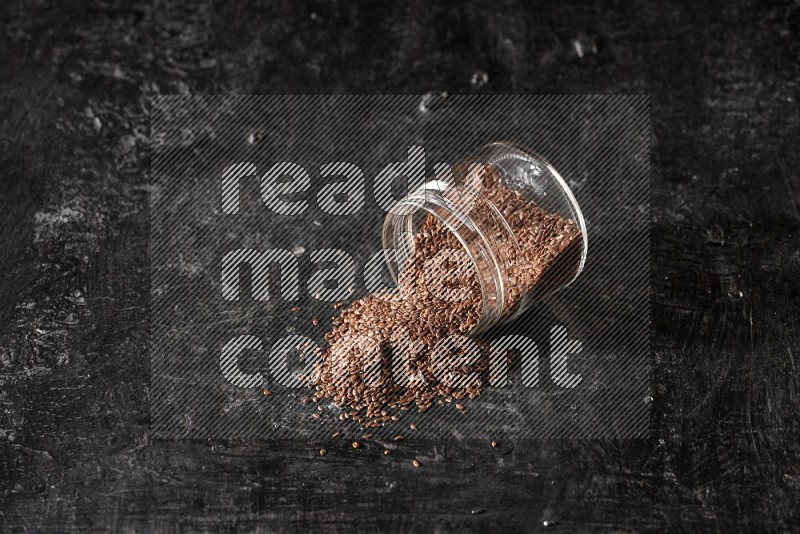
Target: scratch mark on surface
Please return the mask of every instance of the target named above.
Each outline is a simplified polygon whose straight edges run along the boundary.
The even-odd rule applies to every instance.
[[[792,190],[790,182],[787,173],[783,173],[783,179],[787,189],[789,198],[795,218],[800,222],[800,211],[797,204],[795,197],[794,191]]]

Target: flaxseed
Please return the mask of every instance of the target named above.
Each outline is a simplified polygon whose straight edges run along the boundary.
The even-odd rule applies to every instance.
[[[484,300],[475,265],[465,253],[463,246],[441,219],[429,214],[414,235],[414,252],[398,275],[398,287],[364,297],[343,308],[325,336],[328,348],[317,352],[321,357],[308,379],[315,391],[312,400],[332,399],[337,406],[353,411],[340,414],[341,421],[349,417],[369,428],[375,428],[400,418],[389,414],[387,408],[407,410],[415,404],[421,413],[434,405],[476,398],[489,380],[489,343],[469,337],[481,320]],[[493,236],[498,254],[504,259],[508,275],[503,316],[513,314],[564,252],[580,242],[580,230],[574,221],[546,211],[503,184],[489,166],[478,179],[485,200],[474,206],[470,217],[489,228],[500,212],[513,234],[513,242],[502,231]],[[463,402],[455,402],[455,408],[466,414]]]

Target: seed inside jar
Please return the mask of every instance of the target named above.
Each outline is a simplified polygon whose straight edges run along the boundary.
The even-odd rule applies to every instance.
[[[338,406],[353,410],[352,417],[370,429],[400,418],[387,412],[390,407],[406,410],[413,406],[424,412],[444,399],[463,413],[468,413],[463,400],[476,398],[489,381],[489,343],[469,336],[482,320],[484,298],[476,266],[445,222],[429,213],[414,233],[414,252],[399,272],[397,287],[364,297],[343,308],[325,337],[329,347],[319,351],[321,362],[316,364],[309,378],[310,386],[315,389],[314,400],[331,399]],[[580,242],[580,230],[575,222],[543,209],[501,183],[493,167],[485,167],[478,178],[482,201],[475,203],[469,216],[487,231],[496,228],[499,211],[514,237],[501,230],[492,235],[498,257],[502,258],[508,278],[505,288],[505,316],[511,315],[534,289],[539,287],[568,250],[576,250]]]

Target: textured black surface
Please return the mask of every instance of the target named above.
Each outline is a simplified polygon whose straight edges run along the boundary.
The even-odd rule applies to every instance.
[[[299,372],[307,362],[296,350],[281,356],[274,346],[294,347],[305,342],[326,346],[322,335],[332,328],[333,302],[353,300],[368,295],[363,266],[376,256],[383,263],[381,232],[386,213],[376,201],[376,175],[392,161],[408,159],[409,145],[422,146],[428,173],[436,161],[456,162],[489,139],[511,139],[544,153],[566,179],[577,198],[588,229],[590,250],[584,270],[572,286],[538,301],[525,315],[480,336],[495,347],[509,343],[519,351],[505,373],[495,364],[496,375],[508,375],[508,383],[465,403],[469,417],[449,404],[423,414],[415,438],[460,435],[487,440],[518,438],[631,438],[646,435],[650,420],[649,166],[649,99],[640,95],[452,95],[437,100],[434,110],[420,112],[421,95],[265,95],[254,97],[161,97],[152,99],[151,235],[151,438],[321,438],[338,430],[357,431],[353,422],[339,420],[341,410],[327,402],[313,407],[300,403],[310,392],[301,385],[286,387],[288,374],[280,363],[283,359]],[[309,171],[309,192],[296,195],[307,203],[301,213],[275,215],[261,199],[256,175],[239,179],[239,210],[235,215],[220,210],[221,178],[227,165],[248,160],[259,174],[267,173],[274,161],[290,161]],[[223,257],[243,247],[281,250],[297,263],[297,286],[284,265],[272,278],[275,288],[266,302],[252,298],[260,278],[246,268],[238,301],[223,300],[221,282]],[[320,208],[327,196],[322,186],[331,181],[315,171],[329,161],[349,161],[363,170],[363,178],[346,184],[362,191],[363,202],[357,213],[338,216]],[[342,294],[318,300],[309,282],[313,272],[312,252],[332,247],[350,255],[355,267],[337,281]],[[246,373],[259,373],[251,387],[234,386],[222,373],[222,347],[240,335],[263,346],[238,358]],[[557,384],[552,329],[557,327],[579,346],[563,368],[577,374],[573,389]],[[417,415],[414,409],[398,422],[373,431],[374,440],[389,441]],[[249,142],[249,131],[265,132],[258,141]],[[319,421],[310,418],[318,406],[324,410]],[[277,292],[279,273],[285,291]],[[274,394],[263,396],[264,386]]]
[[[237,2],[9,2],[0,7],[0,511],[0,529],[14,531],[127,530],[501,530],[790,530],[800,528],[800,437],[797,315],[800,311],[799,164],[800,6],[787,2],[638,2],[634,4],[481,2],[465,7],[432,6],[427,3]],[[354,450],[343,443],[326,443],[329,455],[320,459],[316,442],[153,442],[148,440],[147,273],[148,97],[159,92],[305,92],[646,92],[652,94],[653,156],[653,434],[645,440],[507,442],[496,448],[466,439],[435,443],[408,440],[395,459],[384,458],[378,448]],[[420,458],[419,470],[402,460]]]

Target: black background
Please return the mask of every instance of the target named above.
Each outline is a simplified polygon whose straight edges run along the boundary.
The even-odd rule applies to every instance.
[[[797,168],[799,156],[800,6],[791,2],[475,3],[463,7],[409,2],[104,2],[8,0],[0,6],[0,502],[2,530],[328,530],[469,531],[510,530],[791,530],[800,527],[800,439],[798,375],[799,221]],[[379,446],[354,450],[345,443],[271,442],[161,442],[148,439],[148,109],[150,95],[178,93],[424,93],[430,91],[457,93],[651,93],[652,100],[653,433],[637,441],[513,441],[491,448],[484,440],[406,441],[401,456],[384,459]],[[331,452],[323,459],[316,452],[322,444]]]
[[[588,229],[589,252],[583,273],[571,286],[541,299],[517,321],[507,321],[480,337],[497,347],[509,341],[520,350],[509,367],[509,384],[484,391],[479,398],[466,403],[468,417],[450,405],[421,414],[415,437],[433,438],[452,434],[499,441],[521,438],[640,438],[650,424],[649,207],[649,98],[621,95],[453,95],[436,99],[428,112],[419,111],[421,95],[314,95],[265,97],[174,97],[153,99],[151,134],[159,142],[152,151],[150,243],[151,277],[151,438],[320,438],[341,430],[348,436],[364,434],[350,421],[338,420],[341,410],[327,402],[320,420],[310,419],[314,409],[299,402],[310,393],[304,388],[285,388],[278,382],[279,358],[270,352],[274,342],[299,334],[324,347],[323,334],[332,328],[333,303],[317,300],[307,283],[314,271],[312,251],[333,247],[349,254],[358,267],[340,282],[347,302],[375,291],[364,284],[363,267],[376,253],[382,263],[381,231],[386,212],[376,201],[375,177],[392,162],[408,160],[409,145],[424,149],[418,183],[434,173],[434,161],[457,163],[488,140],[509,139],[542,152],[565,178],[578,201]],[[220,177],[227,165],[250,161],[261,175],[276,161],[291,161],[309,172],[309,190],[290,197],[308,203],[300,214],[275,214],[261,201],[257,176],[240,178],[240,212],[234,215],[220,209]],[[240,299],[226,302],[221,296],[221,258],[239,248],[298,250],[297,299],[278,293],[283,269],[273,269],[271,295],[265,302],[251,298],[253,269],[242,268]],[[320,166],[331,161],[349,161],[363,170],[363,179],[349,184],[362,190],[363,204],[353,215],[333,215],[321,208],[321,188],[332,180],[318,174]],[[241,335],[255,336],[264,347],[239,356],[239,368],[265,377],[249,389],[232,385],[220,371],[222,346]],[[567,370],[579,374],[577,388],[565,388],[552,381],[551,327],[560,326],[580,348],[570,352]],[[403,420],[372,432],[377,447],[416,420],[416,413],[400,413]],[[522,384],[523,366],[533,367],[534,357],[541,380],[536,386]],[[290,350],[286,357],[298,371],[315,359]],[[265,132],[259,140],[247,140],[253,130]],[[401,197],[408,185],[396,182]],[[262,386],[274,393],[265,398]]]

